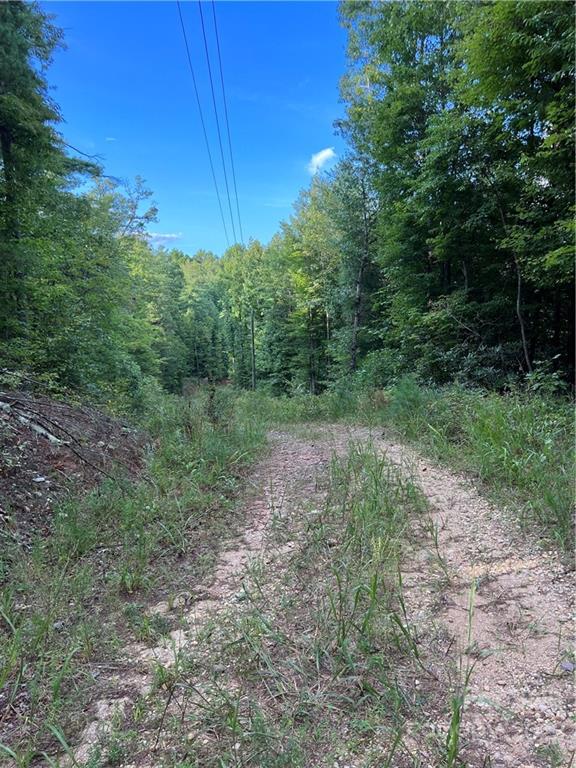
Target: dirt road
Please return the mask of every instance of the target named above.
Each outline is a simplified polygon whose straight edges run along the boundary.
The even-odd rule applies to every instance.
[[[127,670],[121,678],[107,680],[107,695],[94,705],[94,716],[74,752],[79,764],[85,763],[95,743],[110,730],[114,710],[118,717],[126,717],[137,700],[150,694],[157,665],[168,668],[193,647],[204,626],[224,611],[235,610],[247,568],[257,559],[273,569],[299,542],[277,539],[277,521],[323,503],[330,458],[345,453],[351,441],[372,441],[379,453],[414,476],[426,497],[430,507],[428,541],[412,547],[403,565],[407,605],[430,665],[444,663],[443,655],[473,667],[466,699],[461,737],[461,759],[471,768],[540,768],[561,765],[574,749],[572,682],[574,670],[572,608],[574,580],[552,552],[542,552],[510,522],[506,514],[489,504],[467,479],[434,465],[407,448],[370,433],[367,429],[336,425],[271,432],[268,454],[254,469],[248,482],[244,503],[248,525],[241,537],[227,544],[220,554],[211,582],[195,586],[190,594],[169,597],[148,609],[149,615],[180,615],[180,624],[156,647],[136,643],[123,654]],[[140,765],[160,765],[156,736],[142,736]],[[431,725],[442,731],[448,727],[446,712],[430,712]],[[471,628],[468,606],[472,584],[473,604]],[[368,765],[355,755],[348,765]],[[427,637],[436,638],[427,648]]]

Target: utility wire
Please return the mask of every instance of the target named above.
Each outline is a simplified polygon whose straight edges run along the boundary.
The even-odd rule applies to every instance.
[[[226,93],[225,89],[219,37],[218,30],[215,7],[215,0],[212,0],[212,11],[217,47],[220,77],[223,98],[225,118],[232,176],[238,221],[240,234],[240,238],[242,245],[244,242],[240,212],[235,170],[232,147],[227,105]]]
[[[207,133],[196,79],[191,57],[186,31],[182,14],[180,0],[176,0],[182,32],[186,50],[187,58],[193,84],[203,133],[213,181],[216,193],[221,218],[228,247],[231,246],[219,192],[215,171]]]
[[[217,107],[211,67],[203,14],[202,9],[202,0],[198,0],[198,5],[200,16],[206,59],[208,69],[212,99],[214,112],[216,123],[218,140],[223,170],[225,182],[226,191],[234,241],[236,241],[235,227],[227,175],[221,135],[220,126]]]

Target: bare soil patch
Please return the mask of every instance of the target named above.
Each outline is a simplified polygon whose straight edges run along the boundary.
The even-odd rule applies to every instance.
[[[119,420],[110,417],[95,409],[54,400],[44,396],[4,389],[0,393],[0,450],[2,457],[0,472],[0,533],[6,538],[26,544],[37,534],[47,533],[55,503],[72,490],[89,490],[110,475],[135,475],[143,468],[142,453],[146,438]]]

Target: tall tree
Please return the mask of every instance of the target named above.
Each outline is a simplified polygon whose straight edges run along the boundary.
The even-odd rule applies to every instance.
[[[5,340],[23,331],[26,321],[26,292],[30,259],[34,256],[29,241],[29,219],[36,215],[37,195],[38,187],[43,185],[48,171],[61,171],[65,161],[61,145],[53,126],[60,118],[56,107],[49,98],[45,73],[53,52],[60,40],[60,33],[50,22],[48,17],[36,5],[18,1],[0,4],[0,191],[2,202],[0,209],[0,284],[0,326]]]

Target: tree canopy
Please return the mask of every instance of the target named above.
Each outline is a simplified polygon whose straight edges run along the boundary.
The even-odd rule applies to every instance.
[[[421,0],[391,2],[343,2],[339,11],[349,39],[348,66],[340,84],[347,115],[336,127],[347,139],[349,150],[332,172],[315,175],[270,243],[235,244],[220,258],[203,250],[192,256],[153,247],[145,233],[156,212],[143,181],[123,186],[109,180],[97,164],[78,158],[59,133],[60,110],[48,95],[47,68],[62,35],[34,3],[12,2],[0,5],[0,249],[1,253],[0,350],[7,369],[28,368],[61,384],[136,403],[145,382],[156,381],[176,392],[186,379],[230,380],[242,387],[268,387],[272,392],[321,391],[348,376],[379,387],[408,372],[435,384],[456,380],[500,388],[543,367],[570,381],[574,377],[573,270],[574,240],[574,5],[550,0],[428,3]]]

